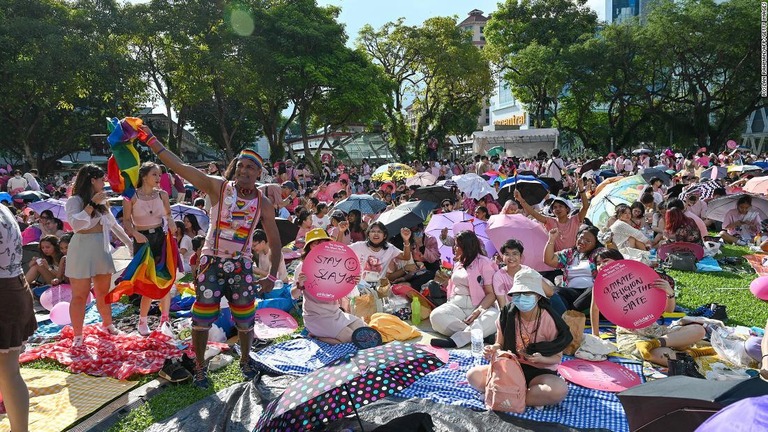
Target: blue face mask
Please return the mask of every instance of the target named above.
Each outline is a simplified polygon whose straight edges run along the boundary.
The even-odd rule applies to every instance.
[[[423,236],[423,232],[421,231],[414,231],[413,234],[414,238],[419,238]]]
[[[527,312],[533,310],[537,303],[537,298],[535,294],[521,294],[518,296],[513,296],[513,303],[519,310],[523,312]]]

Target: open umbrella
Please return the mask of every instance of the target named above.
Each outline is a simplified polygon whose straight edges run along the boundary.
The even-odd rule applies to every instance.
[[[425,171],[418,173],[411,177],[407,178],[405,182],[407,186],[421,186],[419,187],[434,185],[437,180],[435,176],[430,173]]]
[[[382,222],[387,228],[390,238],[398,235],[401,228],[409,228],[424,222],[428,218],[429,214],[437,205],[435,202],[423,201],[409,201],[381,214],[376,221]]]
[[[742,197],[749,194],[738,194],[736,195],[731,195],[715,199],[709,202],[708,204],[706,217],[713,220],[722,221],[724,218],[727,212],[737,207],[737,201]],[[758,196],[750,195],[752,198],[752,208],[749,212],[757,211],[760,215],[760,220],[766,219],[768,214],[768,199]]]
[[[416,171],[409,166],[401,163],[390,163],[378,167],[372,174],[371,179],[375,181],[382,181],[401,180],[415,175]]]
[[[588,171],[596,171],[601,168],[603,161],[601,157],[596,159],[592,159],[587,161],[583,164],[576,170],[576,174],[580,176]]]
[[[649,183],[653,178],[657,178],[661,180],[667,186],[671,184],[671,176],[664,170],[656,168],[647,168],[643,170],[641,175],[645,181]]]
[[[436,355],[410,344],[395,341],[385,345],[367,349],[345,356],[324,367],[302,377],[290,384],[279,398],[275,399],[265,410],[257,425],[255,430],[268,431],[301,431],[321,429],[317,427],[356,413],[358,408],[401,391],[444,364]]]
[[[351,210],[357,210],[364,214],[376,214],[382,211],[387,207],[386,203],[371,196],[366,194],[353,194],[346,199],[338,203],[334,208],[335,209],[341,210],[348,214]]]
[[[714,191],[721,187],[717,182],[711,181],[702,181],[704,182],[697,183],[687,188],[681,193],[679,195],[681,199],[685,200],[688,196],[693,195],[698,195],[702,199],[708,199],[714,196]]]
[[[721,166],[713,166],[703,170],[700,177],[703,179],[705,178],[712,179],[721,179],[727,177],[728,168]]]
[[[743,191],[756,194],[767,195],[768,193],[768,175],[763,177],[755,177],[747,181],[743,188]]]
[[[643,189],[648,185],[641,175],[635,175],[633,176],[624,178],[608,185],[592,198],[587,216],[594,225],[600,227],[605,227],[608,220],[614,213],[616,206],[623,203],[624,204],[630,205],[639,198]]]
[[[453,237],[453,226],[457,223],[471,219],[474,217],[468,213],[460,211],[453,211],[448,213],[434,214],[431,219],[425,230],[425,234],[429,235],[437,239],[441,256],[441,261],[451,263],[453,260],[453,253],[452,246],[445,245],[440,238],[443,229],[447,229],[449,237]]]
[[[487,151],[487,155],[492,157],[494,156],[498,156],[505,153],[506,151],[503,146],[495,146]]]
[[[495,199],[497,199],[498,195],[495,189],[488,184],[486,180],[476,174],[471,173],[452,177],[457,186],[468,198],[479,199],[489,194]]]
[[[508,240],[513,238],[519,240],[524,246],[524,264],[538,271],[548,271],[553,269],[543,263],[544,250],[548,240],[548,235],[541,224],[520,214],[509,215],[504,214],[490,216],[486,231],[491,241],[497,250],[500,250],[503,244]]]
[[[53,217],[59,219],[63,221],[67,221],[67,217],[65,207],[66,202],[55,199],[50,198],[48,199],[29,203],[28,207],[35,211],[37,214],[41,214],[44,210],[49,210],[53,213]]]
[[[451,233],[454,236],[463,231],[470,231],[474,232],[484,247],[487,257],[493,257],[497,251],[487,232],[488,222],[475,218],[471,218],[471,219],[455,223]]]
[[[210,219],[207,213],[203,210],[196,207],[191,206],[183,204],[175,204],[170,206],[171,210],[172,218],[175,220],[183,220],[184,216],[189,215],[195,216],[198,222],[203,230],[207,231],[210,223]]]
[[[647,154],[652,154],[652,150],[645,148],[640,148],[632,151],[633,156],[634,155]]]
[[[28,191],[24,191],[17,194],[13,196],[13,199],[17,201],[34,202],[44,200],[50,198],[49,195],[39,191],[34,191],[30,190]]]
[[[10,194],[6,192],[0,192],[0,202],[4,201],[9,203],[12,202],[12,198]]]
[[[421,187],[415,190],[411,198],[439,203],[440,203],[445,199],[454,199],[455,197],[453,193],[448,189],[442,186],[433,186]]]
[[[517,189],[520,193],[522,197],[528,204],[533,205],[539,204],[545,198],[549,195],[549,188],[547,184],[541,180],[532,176],[516,176],[506,180],[500,184],[500,188],[498,193],[499,197],[498,202],[503,205],[509,200],[514,198],[514,190]]]
[[[756,165],[731,165],[727,167],[727,173],[736,172],[742,173],[750,171],[763,171],[761,170],[763,169]]]
[[[282,218],[275,218],[275,220],[280,238],[281,246],[285,246],[292,242],[296,240],[299,229],[298,225],[286,219]],[[264,229],[260,221],[256,228]]]

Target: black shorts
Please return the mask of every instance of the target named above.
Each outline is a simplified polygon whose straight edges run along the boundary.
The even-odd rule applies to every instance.
[[[526,380],[526,385],[529,386],[531,381],[538,376],[551,374],[552,375],[558,375],[555,371],[548,369],[540,368],[529,365],[524,363],[520,363],[522,370]]]

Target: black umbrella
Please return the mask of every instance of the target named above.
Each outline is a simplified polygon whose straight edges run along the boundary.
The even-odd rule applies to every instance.
[[[582,174],[591,170],[595,171],[599,170],[603,162],[602,158],[595,159],[589,160],[583,164],[576,171],[577,176],[581,176]]]
[[[299,229],[298,225],[286,219],[280,218],[275,218],[281,242],[281,247],[285,246],[292,242],[296,240]],[[256,228],[264,229],[260,221]]]
[[[667,198],[676,198],[680,195],[684,188],[688,186],[689,185],[681,184],[677,184],[673,186],[669,188],[668,187],[666,194]]]
[[[13,200],[18,200],[26,202],[33,202],[45,200],[51,197],[49,195],[39,191],[34,191],[31,190],[27,191],[21,192],[13,196]]]
[[[384,223],[391,238],[398,234],[401,228],[409,228],[424,222],[427,218],[432,210],[438,206],[435,202],[422,200],[420,201],[410,201],[400,205],[393,209],[385,212],[380,215],[377,221]]]
[[[663,170],[656,168],[646,168],[641,175],[648,184],[653,178],[657,178],[661,180],[665,185],[671,185],[671,176]]]
[[[445,187],[441,186],[428,186],[426,187],[421,187],[415,190],[412,197],[416,199],[438,203],[441,203],[444,199],[454,200],[454,194],[450,190]]]
[[[519,180],[507,183],[498,191],[499,197],[498,201],[503,205],[508,200],[514,199],[514,190],[517,189],[520,193],[522,197],[528,204],[533,205],[539,204],[543,199],[549,195],[549,190],[547,185],[542,181],[537,179],[533,180],[523,179],[517,179]]]

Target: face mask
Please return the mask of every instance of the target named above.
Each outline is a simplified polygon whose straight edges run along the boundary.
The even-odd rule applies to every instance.
[[[415,238],[421,238],[423,236],[423,232],[421,231],[416,231],[412,233]]]
[[[537,299],[535,294],[521,294],[520,296],[513,298],[513,303],[519,310],[523,312],[527,312],[533,310],[537,303]]]

